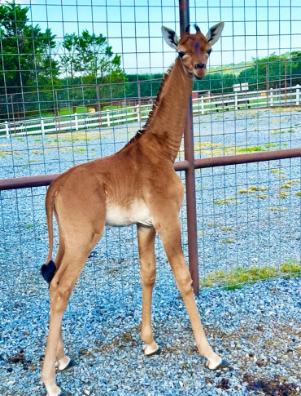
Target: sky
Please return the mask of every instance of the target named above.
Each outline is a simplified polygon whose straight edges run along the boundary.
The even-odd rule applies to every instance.
[[[152,73],[165,71],[173,62],[176,55],[174,51],[164,43],[161,34],[161,26],[164,25],[175,30],[179,36],[179,9],[177,0],[16,0],[20,5],[30,7],[28,15],[31,24],[40,24],[42,29],[51,28],[52,32],[57,36],[56,40],[60,42],[66,33],[81,33],[84,29],[97,34],[101,33],[106,36],[114,52],[122,55],[122,66],[127,73]],[[221,21],[225,21],[225,27],[220,40],[214,45],[210,60],[211,67],[249,61],[255,57],[264,57],[274,52],[278,54],[301,49],[301,0],[190,0],[190,21],[192,25],[196,21],[205,35],[209,27]]]

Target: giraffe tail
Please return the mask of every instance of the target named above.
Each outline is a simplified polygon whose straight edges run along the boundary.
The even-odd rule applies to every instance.
[[[47,224],[49,240],[49,250],[46,262],[41,268],[41,275],[49,285],[55,275],[56,269],[56,265],[52,259],[53,241],[53,214],[54,208],[55,198],[57,191],[53,183],[49,188],[47,192],[46,199],[46,208]]]

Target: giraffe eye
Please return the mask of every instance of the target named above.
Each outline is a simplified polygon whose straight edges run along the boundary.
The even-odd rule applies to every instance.
[[[212,49],[209,49],[207,52],[207,54],[209,57],[212,51]]]
[[[180,58],[184,58],[183,57],[185,54],[185,52],[181,51],[179,51],[178,54]]]

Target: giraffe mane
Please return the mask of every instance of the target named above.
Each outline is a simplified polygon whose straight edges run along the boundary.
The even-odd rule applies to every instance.
[[[173,66],[171,66],[168,70],[168,71],[164,73],[161,83],[160,87],[155,100],[152,106],[152,108],[145,123],[143,127],[137,131],[137,132],[130,140],[127,144],[126,146],[130,144],[135,140],[141,137],[148,128],[149,127],[152,120],[154,118],[158,108],[158,106],[160,102],[163,89],[167,81]]]

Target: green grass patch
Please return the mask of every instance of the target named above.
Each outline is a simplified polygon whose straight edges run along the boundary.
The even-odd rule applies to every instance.
[[[33,224],[29,224],[24,227],[27,229],[31,229],[35,226]]]
[[[263,194],[258,195],[254,196],[254,198],[261,199],[267,199],[267,195]]]
[[[268,209],[274,212],[286,211],[289,209],[286,207],[271,207]]]
[[[244,189],[238,190],[238,193],[241,194],[248,194],[260,191],[266,191],[267,189],[267,187],[261,187],[253,186],[249,186],[248,189]]]
[[[223,239],[221,242],[221,243],[226,244],[230,244],[234,243],[234,240],[229,238],[227,239]]]
[[[216,223],[208,223],[207,226],[210,227],[216,227],[219,225]]]
[[[287,183],[282,184],[280,187],[280,189],[290,189],[291,188],[291,184],[286,182]]]
[[[233,197],[229,197],[224,199],[214,201],[214,204],[220,205],[225,204],[235,204],[239,202]]]
[[[284,173],[284,171],[279,169],[271,169],[270,172],[273,173],[277,174]]]
[[[281,192],[274,197],[279,198],[287,198],[285,197],[289,196],[289,193],[287,192]]]
[[[231,227],[226,226],[222,226],[221,229],[223,231],[232,231],[233,228]]]
[[[276,267],[262,266],[264,267],[253,266],[248,268],[240,267],[239,268],[226,271],[218,270],[208,274],[200,282],[200,287],[211,287],[220,286],[224,289],[228,289],[228,290],[240,288],[248,284],[252,284],[258,281],[284,276],[288,278],[296,277],[301,275],[301,267],[299,262],[287,259],[280,267]]]
[[[283,130],[279,129],[281,130],[275,130],[271,132],[271,134],[276,135],[277,134],[281,134],[286,132],[287,131]]]

